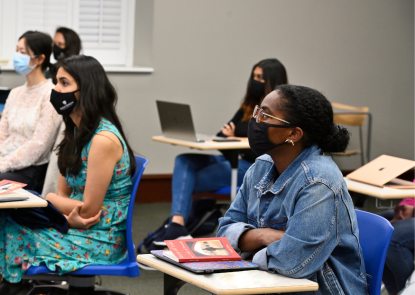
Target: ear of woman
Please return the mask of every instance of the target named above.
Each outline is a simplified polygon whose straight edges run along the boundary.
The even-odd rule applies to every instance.
[[[45,55],[43,54],[39,54],[41,55],[36,56],[35,60],[36,60],[35,62],[40,71],[42,71],[42,65],[45,61]]]
[[[294,146],[297,143],[302,143],[300,142],[304,135],[304,134],[303,130],[299,127],[296,127],[291,130],[289,135],[287,138],[287,142],[288,142]]]

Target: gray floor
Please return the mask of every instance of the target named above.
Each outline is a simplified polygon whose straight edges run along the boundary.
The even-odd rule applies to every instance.
[[[163,294],[163,277],[162,273],[155,271],[140,270],[141,272],[140,276],[136,278],[131,278],[112,276],[102,276],[102,286],[114,290],[127,293],[131,295],[140,294]],[[148,233],[150,231],[156,230],[169,215],[171,203],[158,203],[156,204],[136,204],[134,211],[133,225],[134,233],[133,231],[134,242],[137,243],[141,241]],[[179,292],[180,295],[194,295],[211,294],[207,292],[186,283]],[[374,198],[369,198],[362,209],[372,212],[376,212],[380,210],[375,208],[375,203]],[[27,290],[23,290],[19,294],[26,294]],[[386,290],[380,295],[387,295]]]
[[[127,293],[131,295],[140,294],[163,294],[163,274],[157,271],[140,270],[140,276],[133,278],[110,276],[102,276],[102,286],[114,290]],[[158,228],[169,215],[171,203],[158,203],[156,204],[136,204],[134,209],[133,228],[133,239],[136,244],[142,241],[149,231],[152,231]],[[209,293],[193,286],[186,284],[180,289],[179,294],[182,295],[205,295]],[[23,290],[18,294],[21,295],[26,294],[28,290]]]
[[[131,295],[138,294],[163,294],[163,277],[162,273],[155,271],[140,270],[141,273],[139,277],[133,279],[129,278],[113,277],[108,276],[102,277],[103,283],[102,285],[108,288],[125,292],[129,292]],[[134,209],[133,230],[134,242],[137,243],[145,238],[149,231],[157,229],[165,220],[169,216],[171,203],[158,203],[156,204],[137,204]],[[178,293],[185,295],[196,294],[211,294],[191,285],[185,284]]]

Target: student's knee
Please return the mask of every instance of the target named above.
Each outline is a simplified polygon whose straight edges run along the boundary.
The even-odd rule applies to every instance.
[[[192,164],[202,157],[199,157],[202,155],[198,154],[189,154],[185,153],[187,154],[181,154],[175,157],[175,166],[179,167],[182,166],[186,166],[190,164]]]
[[[391,244],[393,243],[397,243],[401,241],[410,239],[414,240],[414,226],[415,228],[414,222],[414,218],[408,218],[410,219],[399,220],[392,223],[391,223],[394,228],[395,229],[392,237]]]
[[[176,156],[175,160],[175,164],[179,164],[184,163],[190,161],[190,157],[189,154],[181,154],[177,156]]]

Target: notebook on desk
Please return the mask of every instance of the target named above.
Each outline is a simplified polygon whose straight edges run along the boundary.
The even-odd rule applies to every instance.
[[[166,257],[162,254],[167,250],[152,250],[151,254],[160,259],[192,272],[198,274],[208,274],[222,272],[240,271],[258,269],[258,265],[252,263],[248,261],[243,260],[237,261],[222,261],[200,262],[192,262],[180,263]]]
[[[196,142],[203,142],[207,140],[218,139],[223,139],[222,137],[218,137],[210,135],[200,134],[196,134],[189,105],[177,103],[161,101],[156,100],[158,111],[163,136],[172,138],[179,139]]]
[[[395,178],[397,177],[415,166],[415,161],[400,158],[386,155],[382,155],[349,174],[346,177],[352,180],[358,181],[380,187],[387,187],[403,189],[415,189],[415,183]]]
[[[24,201],[29,199],[29,195],[27,195],[31,193],[27,192],[13,191],[8,193],[2,194],[0,194],[0,203],[5,202],[9,202]]]
[[[29,199],[28,195],[26,195],[31,193],[24,191],[23,192],[19,190],[21,188],[25,186],[26,186],[26,184],[12,181],[8,180],[3,180],[1,181],[0,182],[0,202],[8,202],[21,201]]]

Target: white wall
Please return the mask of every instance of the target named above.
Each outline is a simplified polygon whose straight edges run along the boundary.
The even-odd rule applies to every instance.
[[[118,110],[134,150],[150,159],[146,174],[168,174],[172,172],[174,157],[181,152],[194,152],[188,149],[152,142],[150,137],[161,133],[155,102],[157,99],[191,104],[196,130],[201,133],[216,133],[238,108],[244,93],[252,65],[263,58],[277,57],[287,68],[290,83],[308,86],[322,91],[330,101],[359,106],[368,106],[373,115],[372,159],[382,153],[410,159],[414,159],[414,2],[407,0],[353,0],[345,1],[315,0],[309,1],[295,0],[141,0],[137,2],[136,15],[141,19],[136,21],[135,63],[144,66],[152,66],[156,71],[152,74],[111,74],[110,78],[118,90],[119,98]],[[16,74],[4,73],[0,84],[11,87],[19,85],[22,81]],[[337,160],[341,169],[353,169],[359,166],[359,156]],[[352,130],[354,135],[352,147],[357,145],[357,130]]]

